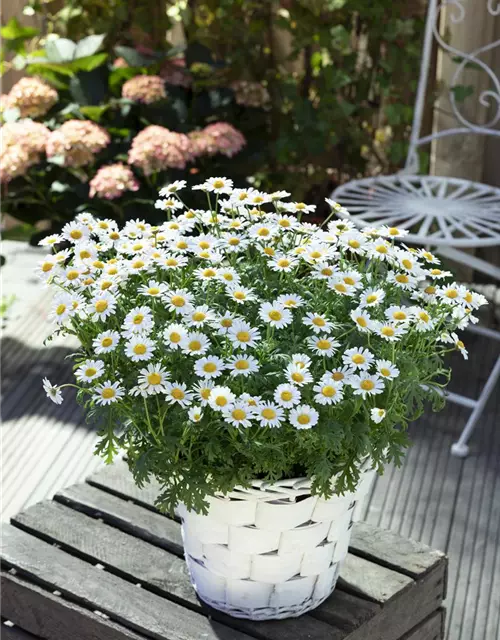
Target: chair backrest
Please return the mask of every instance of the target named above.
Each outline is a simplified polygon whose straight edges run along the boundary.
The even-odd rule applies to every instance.
[[[467,18],[474,11],[485,10],[492,19],[500,15],[500,0],[429,0],[419,81],[417,91],[412,129],[408,154],[404,172],[419,173],[418,148],[436,139],[455,134],[474,134],[500,136],[500,81],[497,73],[481,59],[481,56],[500,46],[500,39],[487,43],[468,52],[461,51],[451,45],[443,36],[446,23],[454,25],[467,22]],[[422,136],[422,121],[425,107],[426,95],[433,52],[434,40],[444,54],[449,54],[456,66],[447,90],[452,113],[457,126],[440,130],[434,130],[431,134]],[[462,85],[461,79],[465,71],[471,67],[485,74],[488,88],[470,95],[469,100],[475,100],[477,105],[490,110],[491,114],[487,122],[479,124],[473,122],[463,113],[464,101],[459,99]],[[446,21],[442,16],[446,11]]]

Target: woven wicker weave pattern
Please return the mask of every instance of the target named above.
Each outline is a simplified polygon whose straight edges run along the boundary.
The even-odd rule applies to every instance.
[[[250,489],[237,488],[227,496],[211,498],[209,514],[205,516],[180,508],[186,559],[192,582],[200,598],[212,606],[233,616],[261,620],[298,616],[319,605],[334,589],[341,565],[347,553],[352,523],[358,519],[361,503],[370,487],[374,472],[367,469],[363,471],[357,492],[325,500],[310,494],[310,481],[304,478],[288,480],[272,484],[255,481]]]

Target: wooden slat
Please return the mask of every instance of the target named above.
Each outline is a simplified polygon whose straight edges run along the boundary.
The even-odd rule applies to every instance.
[[[414,585],[414,581],[407,576],[349,553],[342,567],[339,579],[339,585],[344,589],[359,595],[366,599],[383,604],[388,602],[403,592]]]
[[[104,617],[68,601],[18,577],[2,571],[1,578],[3,612],[8,611],[10,619],[24,628],[46,640],[146,640],[144,636],[130,630]]]
[[[14,568],[22,575],[30,578],[49,588],[57,590],[70,597],[78,604],[101,611],[119,623],[131,629],[160,640],[191,640],[198,637],[207,640],[248,640],[249,636],[214,622],[210,623],[205,617],[172,602],[137,587],[107,572],[92,566],[10,525],[3,524],[2,529],[2,561],[8,568]],[[9,610],[4,603],[3,615],[10,618]]]
[[[0,637],[4,640],[41,640],[40,638],[31,634],[23,630],[18,627],[9,625],[8,623],[3,623],[1,626]]]
[[[444,636],[445,614],[444,609],[440,608],[419,624],[403,637],[400,640],[441,640]]]
[[[134,501],[148,508],[155,508],[155,500],[160,491],[160,486],[157,482],[153,480],[142,488],[137,487],[124,461],[118,460],[112,465],[108,466],[103,470],[90,476],[86,481],[93,486],[99,487],[117,495]]]
[[[107,493],[87,484],[82,484],[69,487],[60,491],[55,495],[55,500],[96,517],[100,517],[106,522],[116,527],[181,556],[183,555],[183,545],[182,538],[178,524],[164,515],[145,509],[133,503],[122,499],[112,494]]]

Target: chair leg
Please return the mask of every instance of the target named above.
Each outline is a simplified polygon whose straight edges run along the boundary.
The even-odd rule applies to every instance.
[[[466,424],[458,441],[452,444],[451,449],[452,456],[460,457],[466,457],[469,453],[469,447],[467,443],[486,404],[491,394],[500,375],[500,355],[477,401],[477,403]]]

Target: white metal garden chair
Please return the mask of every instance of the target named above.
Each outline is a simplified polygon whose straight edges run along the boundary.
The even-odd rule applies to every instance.
[[[434,248],[438,254],[482,272],[500,281],[500,267],[466,253],[462,249],[500,245],[500,189],[460,178],[419,175],[419,148],[437,139],[452,135],[465,134],[500,136],[500,80],[494,72],[479,56],[500,46],[500,39],[468,53],[459,51],[448,44],[441,35],[439,27],[441,12],[446,5],[451,11],[450,20],[456,24],[466,19],[466,3],[472,12],[477,2],[486,2],[487,11],[493,18],[500,15],[500,3],[496,0],[429,0],[421,67],[408,155],[403,171],[395,175],[373,177],[352,181],[337,188],[331,197],[345,207],[352,215],[350,219],[360,227],[384,224],[403,227],[410,230],[404,241]],[[425,136],[421,134],[424,106],[434,37],[440,47],[459,61],[452,79],[449,96],[452,110],[458,123],[455,128],[437,131]],[[471,63],[489,75],[490,87],[478,96],[481,106],[495,107],[493,117],[484,125],[475,124],[462,115],[454,90],[466,65]],[[472,399],[458,394],[448,393],[448,399],[473,410],[458,441],[452,445],[452,454],[463,457],[470,453],[467,443],[500,376],[500,354],[478,399]],[[471,330],[491,338],[497,347],[500,333],[481,327],[472,327]]]

